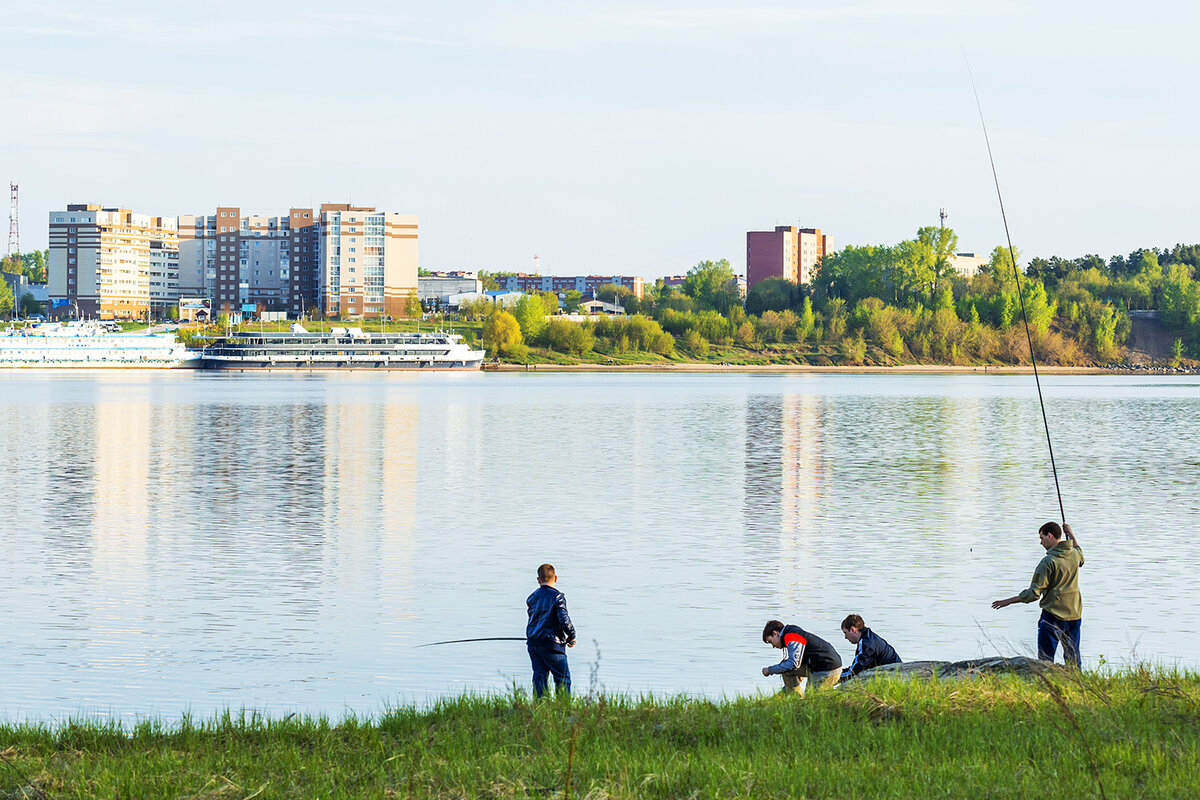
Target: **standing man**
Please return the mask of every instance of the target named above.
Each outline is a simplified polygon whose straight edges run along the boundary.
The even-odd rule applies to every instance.
[[[528,616],[527,633],[527,647],[532,666],[535,697],[542,697],[547,691],[549,674],[553,674],[557,692],[570,694],[571,681],[565,647],[575,647],[576,632],[566,608],[565,595],[555,588],[557,579],[554,567],[547,563],[538,567],[537,573],[538,587],[527,599]]]
[[[1030,587],[1014,597],[993,601],[992,608],[999,609],[1018,602],[1030,603],[1039,598],[1042,611],[1038,624],[1038,656],[1040,660],[1053,661],[1059,641],[1063,642],[1065,663],[1081,667],[1080,636],[1082,609],[1082,601],[1078,583],[1078,570],[1084,563],[1083,553],[1069,525],[1060,526],[1055,522],[1046,522],[1039,530],[1039,542],[1048,551],[1035,570]],[[1065,531],[1066,540],[1062,540]]]
[[[805,693],[802,679],[807,677],[814,687],[837,684],[841,673],[841,658],[830,643],[794,625],[786,625],[778,620],[769,620],[764,629],[762,637],[763,641],[778,649],[786,649],[785,658],[778,664],[761,669],[763,676],[778,674],[782,677],[785,692]]]
[[[843,636],[850,643],[856,645],[855,657],[850,667],[843,672],[840,680],[846,680],[866,670],[889,664],[900,663],[901,659],[889,643],[865,625],[863,618],[857,614],[850,614],[843,621],[841,625]]]

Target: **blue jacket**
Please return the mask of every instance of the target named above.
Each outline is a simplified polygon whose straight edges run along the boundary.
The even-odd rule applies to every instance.
[[[844,675],[843,679],[875,667],[901,662],[901,659],[893,648],[881,637],[876,634],[869,628],[864,628],[860,639],[858,643],[854,660]]]
[[[559,653],[565,653],[565,645],[575,641],[576,632],[566,608],[565,595],[553,587],[541,584],[527,599],[528,614],[529,618],[526,635],[528,645],[550,649]]]

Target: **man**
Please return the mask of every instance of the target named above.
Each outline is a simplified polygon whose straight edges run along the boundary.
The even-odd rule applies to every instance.
[[[566,608],[565,595],[555,588],[557,577],[554,567],[547,563],[538,567],[537,573],[538,587],[527,599],[528,616],[527,633],[527,647],[532,666],[535,697],[542,697],[547,691],[549,674],[553,674],[557,692],[570,695],[571,682],[565,647],[575,647],[576,632]]]
[[[781,675],[784,685],[784,693],[795,692],[803,696],[805,688],[802,678],[807,678],[814,687],[837,684],[841,671],[841,658],[830,643],[794,625],[786,625],[778,620],[771,620],[766,623],[762,636],[764,642],[778,649],[786,649],[785,658],[777,664],[762,669],[763,677],[775,674]]]
[[[1039,542],[1048,551],[1035,570],[1030,587],[1018,595],[993,602],[991,607],[999,609],[1018,602],[1030,603],[1039,598],[1042,612],[1038,625],[1038,659],[1053,662],[1059,641],[1063,642],[1065,663],[1080,667],[1080,635],[1082,611],[1082,601],[1078,583],[1078,570],[1084,563],[1083,553],[1069,525],[1060,526],[1054,522],[1048,522],[1039,529]],[[1062,541],[1064,531],[1067,539]]]
[[[841,627],[844,638],[856,647],[855,657],[850,667],[842,673],[841,680],[846,680],[864,671],[875,667],[889,664],[900,663],[901,659],[891,645],[865,625],[863,618],[857,614],[850,614],[843,620]]]

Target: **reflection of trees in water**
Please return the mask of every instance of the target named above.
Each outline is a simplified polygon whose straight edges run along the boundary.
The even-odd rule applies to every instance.
[[[795,579],[812,569],[827,478],[823,455],[822,398],[807,394],[751,395],[747,397],[745,416],[745,483],[744,500],[745,558],[748,574],[768,576],[774,579],[751,581],[749,593],[763,592],[763,600],[775,596],[773,587],[791,585]]]

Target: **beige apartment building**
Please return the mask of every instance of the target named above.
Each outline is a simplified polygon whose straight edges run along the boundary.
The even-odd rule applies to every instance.
[[[48,290],[51,314],[95,317],[106,319],[136,319],[162,315],[178,296],[179,249],[176,219],[135,213],[128,209],[110,208],[89,204],[69,204],[65,210],[49,213],[49,237]]]
[[[320,220],[318,281],[321,308],[327,316],[346,318],[396,317],[404,316],[407,299],[417,294],[418,216],[378,211],[374,208],[325,203],[321,208]]]

